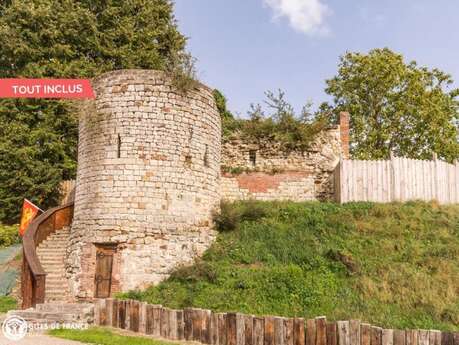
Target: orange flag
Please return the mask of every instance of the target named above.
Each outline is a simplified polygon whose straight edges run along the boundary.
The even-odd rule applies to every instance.
[[[38,207],[28,200],[24,199],[22,210],[20,226],[19,231],[20,236],[23,236],[27,229],[27,228],[35,216],[42,211]]]

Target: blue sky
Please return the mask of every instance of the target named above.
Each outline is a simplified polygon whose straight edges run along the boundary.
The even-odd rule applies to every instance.
[[[308,101],[313,101],[316,106],[329,98],[324,92],[325,80],[336,74],[339,56],[348,51],[366,52],[372,48],[387,47],[403,54],[407,60],[415,60],[422,65],[439,68],[451,74],[455,80],[459,80],[459,49],[457,41],[459,34],[459,22],[456,17],[459,12],[459,1],[454,0],[176,0],[175,8],[180,30],[189,37],[188,48],[198,60],[199,79],[208,85],[220,89],[227,96],[230,110],[244,116],[251,103],[262,102],[266,90],[284,89],[289,101],[298,109]]]

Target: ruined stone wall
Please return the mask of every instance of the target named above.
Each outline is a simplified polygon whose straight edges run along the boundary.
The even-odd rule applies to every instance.
[[[95,254],[97,244],[116,244],[112,281],[112,292],[141,288],[160,281],[177,265],[188,262],[205,250],[215,237],[211,222],[211,211],[217,207],[220,199],[219,186],[221,143],[221,127],[220,118],[210,89],[201,85],[184,95],[176,91],[168,78],[161,71],[125,70],[106,73],[92,82],[98,98],[85,102],[80,117],[77,178],[76,185],[74,218],[66,263],[68,277],[71,282],[74,295],[80,299],[91,299],[94,295]]]
[[[221,194],[223,199],[234,200],[254,199],[261,200],[287,200],[296,201],[319,200],[328,200],[333,198],[334,192],[333,173],[343,151],[342,147],[340,126],[320,132],[307,151],[285,151],[280,144],[265,139],[258,142],[246,142],[236,135],[226,140],[222,146],[222,169]]]

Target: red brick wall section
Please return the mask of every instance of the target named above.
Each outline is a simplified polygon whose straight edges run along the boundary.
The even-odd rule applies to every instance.
[[[265,193],[269,190],[274,190],[278,188],[281,182],[292,182],[301,180],[301,179],[310,175],[308,172],[289,172],[274,174],[272,175],[265,173],[258,172],[258,173],[243,174],[236,176],[237,181],[240,188],[246,189],[252,193]]]
[[[342,153],[344,159],[349,159],[350,156],[349,151],[350,140],[349,135],[349,130],[350,114],[347,112],[341,112],[340,115],[340,134]]]
[[[94,282],[96,254],[95,246],[91,243],[83,245],[82,252],[82,269],[78,277],[81,283],[86,289],[86,293],[84,296],[80,295],[76,297],[84,299],[89,299],[94,296]]]

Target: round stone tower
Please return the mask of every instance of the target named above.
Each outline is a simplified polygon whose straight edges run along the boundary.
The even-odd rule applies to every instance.
[[[66,265],[74,296],[79,299],[103,298],[116,292],[145,287],[163,280],[175,266],[189,262],[207,248],[214,238],[211,221],[211,213],[219,204],[219,183],[221,123],[211,90],[201,84],[186,93],[181,93],[174,88],[169,77],[164,72],[145,70],[122,70],[105,74],[92,81],[97,99],[85,101],[80,116],[78,160],[74,215]]]

